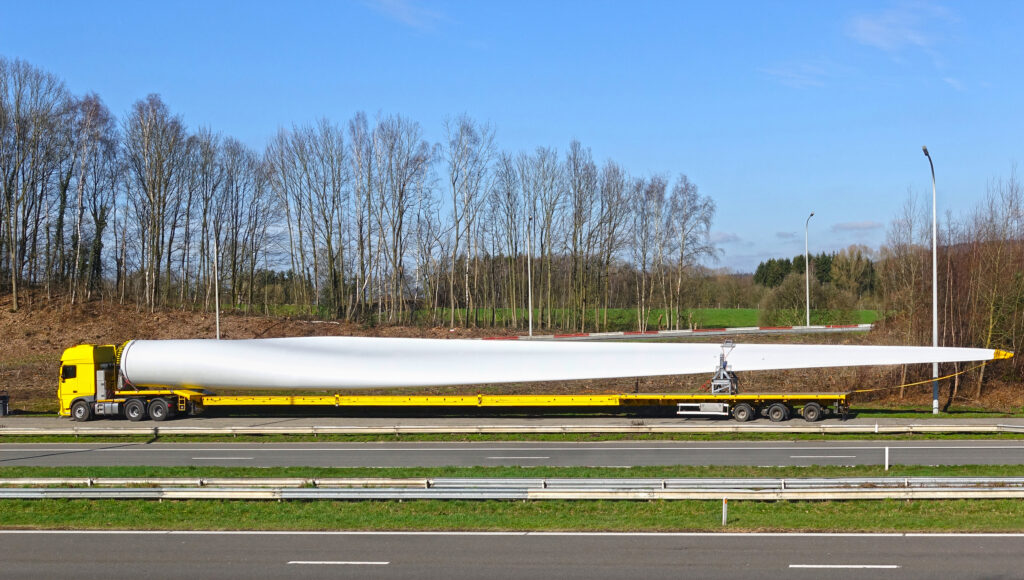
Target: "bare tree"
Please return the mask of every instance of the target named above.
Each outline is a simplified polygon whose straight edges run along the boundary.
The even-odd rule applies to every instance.
[[[444,155],[447,167],[447,177],[452,204],[452,222],[451,268],[449,273],[450,325],[454,326],[457,305],[455,299],[455,273],[460,250],[464,253],[463,281],[464,285],[464,302],[467,325],[472,307],[469,274],[472,248],[470,244],[472,230],[486,187],[490,163],[494,154],[494,130],[488,125],[479,124],[465,115],[447,119],[444,124],[446,136]],[[463,251],[463,242],[466,246]]]
[[[418,200],[417,186],[425,183],[431,158],[431,147],[422,139],[420,125],[397,115],[382,119],[374,132],[375,149],[380,176],[377,182],[378,190],[378,227],[388,235],[384,240],[390,280],[388,292],[388,322],[405,320],[406,314],[406,261],[409,230],[407,222]]]
[[[709,239],[710,230],[715,210],[715,204],[710,198],[699,194],[697,187],[685,174],[681,174],[673,187],[668,210],[666,231],[667,239],[675,245],[676,273],[672,304],[667,305],[671,312],[674,308],[674,320],[676,329],[680,328],[684,305],[683,284],[685,273],[694,267],[701,258],[714,256],[715,250]],[[669,319],[673,318],[670,313]]]
[[[538,243],[532,247],[537,248],[541,257],[542,275],[533,278],[541,281],[546,273],[545,292],[536,294],[540,299],[538,307],[541,314],[540,318],[549,328],[552,324],[552,273],[554,250],[553,238],[556,232],[556,223],[560,219],[564,203],[564,173],[555,150],[547,148],[538,148],[532,156],[522,155],[518,158],[524,199],[529,218],[534,222],[533,233]]]
[[[597,234],[597,254],[601,268],[598,285],[603,291],[603,316],[600,320],[595,312],[595,327],[600,329],[602,324],[607,327],[607,313],[611,297],[611,267],[613,260],[627,243],[622,231],[630,214],[630,198],[628,187],[628,179],[620,167],[610,160],[603,167],[600,174],[599,197],[600,215]]]
[[[135,191],[141,196],[137,201],[139,225],[144,240],[143,264],[146,292],[145,303],[152,311],[156,307],[160,293],[161,268],[165,260],[168,265],[166,287],[170,282],[169,264],[174,237],[180,217],[181,174],[186,158],[187,137],[183,123],[179,117],[172,115],[158,95],[153,94],[134,104],[125,123],[125,151],[130,175],[136,186]]]
[[[495,168],[495,178],[489,196],[490,220],[495,238],[495,246],[501,247],[507,262],[507,276],[505,290],[508,296],[507,304],[511,311],[511,321],[514,326],[518,326],[518,310],[520,306],[517,276],[517,264],[522,250],[521,245],[523,225],[527,221],[523,216],[524,209],[521,192],[521,181],[515,158],[510,154],[503,152],[498,156]]]
[[[588,302],[589,278],[592,248],[595,241],[595,222],[599,219],[597,203],[598,197],[598,173],[589,149],[585,149],[579,142],[574,140],[570,144],[566,157],[565,166],[569,208],[569,248],[570,260],[569,283],[572,306],[569,321],[572,325],[572,316],[579,316],[575,325],[581,332],[585,329],[586,313]]]
[[[0,57],[0,252],[12,292],[12,310],[19,308],[19,285],[33,256],[44,214],[43,209],[60,159],[58,130],[66,121],[71,109],[71,98],[63,83],[54,76],[20,60],[10,61]]]

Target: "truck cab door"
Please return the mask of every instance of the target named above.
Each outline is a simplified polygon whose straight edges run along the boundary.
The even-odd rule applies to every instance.
[[[93,364],[75,362],[74,364],[66,363],[61,365],[60,372],[58,395],[60,402],[60,415],[70,415],[70,406],[75,399],[85,397],[95,398],[96,390],[96,375]]]

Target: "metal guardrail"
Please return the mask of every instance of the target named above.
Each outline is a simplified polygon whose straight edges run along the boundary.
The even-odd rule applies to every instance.
[[[77,485],[86,487],[0,487],[0,499],[145,499],[328,500],[437,499],[513,500],[650,500],[828,500],[881,499],[967,499],[1024,498],[1024,478],[887,478],[707,479],[574,479],[566,478],[490,479],[315,479],[293,478],[276,479],[106,478],[24,478],[0,480],[0,485],[10,486]],[[148,487],[127,487],[123,485],[152,486]]]
[[[730,423],[721,425],[563,425],[537,426],[496,425],[466,426],[398,426],[376,427],[347,426],[275,427],[219,427],[213,428],[164,426],[142,427],[102,427],[26,428],[8,427],[0,428],[0,436],[72,436],[76,437],[103,436],[188,436],[289,435],[382,435],[421,434],[526,434],[619,433],[645,434],[668,433],[716,434],[729,433],[830,434],[903,434],[928,433],[1024,433],[1024,425],[912,424],[908,425],[860,424],[839,424],[755,425]]]

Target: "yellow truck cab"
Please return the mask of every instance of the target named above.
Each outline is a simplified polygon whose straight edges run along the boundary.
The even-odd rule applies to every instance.
[[[58,388],[59,416],[70,416],[79,422],[90,419],[94,412],[94,403],[104,400],[115,392],[117,377],[116,347],[112,345],[91,345],[87,344],[72,347],[65,350],[61,358]]]

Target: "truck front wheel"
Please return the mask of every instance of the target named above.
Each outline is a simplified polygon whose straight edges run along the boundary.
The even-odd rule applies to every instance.
[[[169,406],[166,400],[157,398],[150,402],[149,407],[149,417],[155,421],[163,421],[169,416]]]
[[[143,420],[146,416],[145,406],[142,400],[136,399],[131,399],[125,403],[124,410],[125,415],[129,420],[134,422]]]
[[[93,415],[91,405],[88,401],[80,400],[72,404],[70,411],[71,411],[71,416],[74,421],[83,422],[91,420]]]

